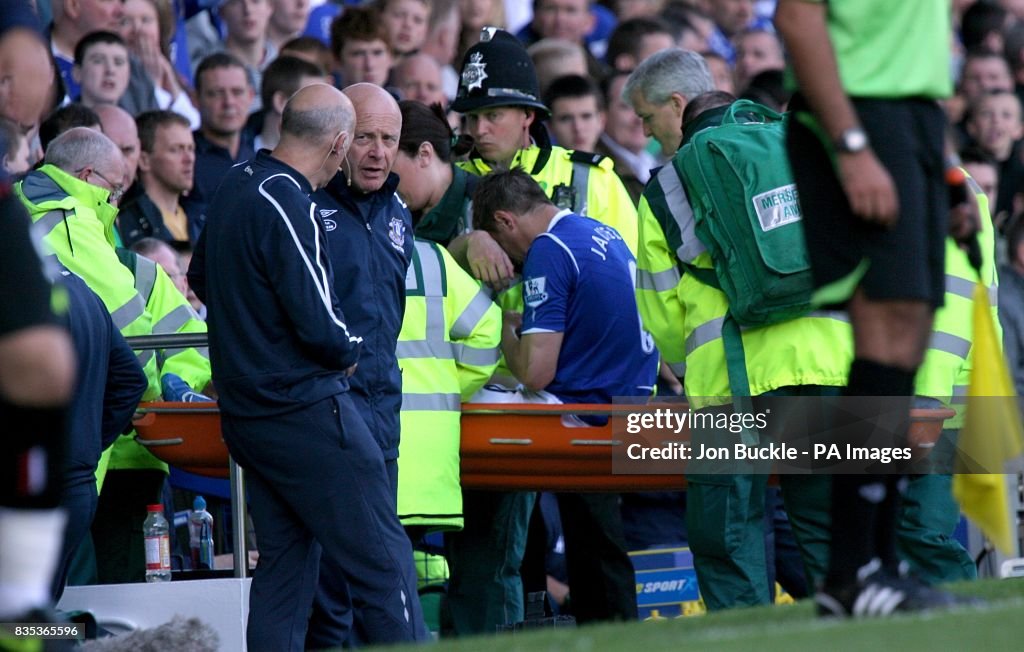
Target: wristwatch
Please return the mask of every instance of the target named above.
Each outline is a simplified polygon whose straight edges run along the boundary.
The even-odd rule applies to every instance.
[[[868,146],[868,139],[866,134],[862,128],[858,127],[853,127],[844,130],[834,142],[835,150],[840,153],[856,153],[865,150]]]

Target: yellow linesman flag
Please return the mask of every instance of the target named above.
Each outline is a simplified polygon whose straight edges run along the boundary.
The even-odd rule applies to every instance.
[[[1006,462],[1020,454],[1024,448],[1024,435],[1014,389],[995,329],[985,286],[979,282],[975,287],[973,302],[973,365],[971,369],[964,425],[960,433],[955,475],[953,481],[953,494],[960,504],[962,510],[1003,553],[1015,555],[1005,479],[1002,471]]]

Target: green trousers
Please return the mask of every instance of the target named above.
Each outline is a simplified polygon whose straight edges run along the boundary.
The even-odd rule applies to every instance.
[[[687,474],[687,532],[702,597],[709,611],[771,603],[774,587],[768,586],[765,552],[764,511],[766,488],[771,468],[761,465],[754,474],[724,472],[739,467],[734,461],[715,467],[696,465],[691,461],[691,469],[710,472]],[[830,492],[830,478],[822,475],[784,475],[779,477],[783,501],[803,560],[808,587],[813,587],[825,574],[828,564]],[[764,396],[775,397],[814,397],[838,394],[839,388],[811,386],[781,388]],[[722,445],[721,432],[703,432],[694,429],[692,436],[695,447],[701,443]],[[806,427],[798,420],[789,421],[779,416],[778,409],[788,405],[777,402],[769,428]]]
[[[709,474],[688,476],[687,525],[702,597],[710,610],[769,603],[771,594],[766,577],[762,519],[767,475],[742,475]],[[952,476],[946,473],[910,475],[903,495],[898,533],[898,553],[923,580],[934,583],[976,579],[976,568],[969,554],[952,536],[959,519],[959,508],[951,494]],[[812,590],[823,578],[828,566],[830,531],[830,475],[785,475],[780,477],[783,499],[804,564],[808,587]],[[945,431],[932,453],[935,470],[946,470],[955,445],[956,432]]]
[[[968,552],[952,536],[960,517],[959,507],[952,495],[952,477],[950,473],[958,432],[946,429],[929,455],[933,473],[909,476],[907,487],[903,494],[901,514],[897,532],[897,544],[900,557],[909,563],[913,571],[926,581],[934,584],[976,579],[977,573],[976,567]]]
[[[448,599],[455,635],[462,636],[495,632],[498,626],[524,621],[525,609],[520,568],[525,552],[529,522],[536,496],[534,492],[495,492],[463,490],[464,529],[460,532],[446,533],[445,538],[450,573]]]
[[[768,604],[772,601],[772,587],[768,586],[765,552],[764,509],[768,475],[715,475],[689,476],[687,495],[687,527],[701,594],[709,610]],[[783,500],[802,558],[809,588],[824,576],[828,562],[830,478],[826,476],[780,476]]]

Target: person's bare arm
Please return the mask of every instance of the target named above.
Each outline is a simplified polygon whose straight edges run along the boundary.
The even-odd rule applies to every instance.
[[[828,136],[835,141],[845,130],[861,126],[857,115],[841,84],[835,54],[827,31],[826,4],[804,0],[780,0],[775,15],[775,25],[784,41],[803,94]],[[854,214],[867,221],[891,227],[895,222],[899,211],[897,192],[891,176],[875,155],[869,144],[867,148],[856,153],[836,153],[837,173]]]
[[[74,388],[76,372],[75,355],[68,332],[56,326],[34,326],[10,333],[0,338],[0,394],[5,400],[23,407],[41,408],[62,406],[70,402]]]
[[[522,323],[522,313],[507,311],[503,315],[502,338],[502,350],[509,368],[517,379],[530,391],[541,391],[553,381],[557,368],[558,357],[563,339],[563,333],[530,333],[520,337],[519,333]]]
[[[456,238],[448,245],[448,250],[462,268],[475,278],[497,291],[508,288],[515,274],[514,266],[508,256],[486,231],[474,231]]]
[[[679,396],[683,394],[684,389],[681,381],[674,374],[668,364],[663,361],[661,361],[659,369],[659,378],[668,388],[674,395]]]

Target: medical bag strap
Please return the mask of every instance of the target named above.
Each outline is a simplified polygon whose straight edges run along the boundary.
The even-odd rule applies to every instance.
[[[726,367],[731,395],[735,412],[741,414],[751,414],[753,409],[743,344],[741,327],[730,311],[727,311],[722,324],[721,335],[726,361]],[[693,275],[699,282],[721,290],[717,277],[713,269],[704,268],[679,261],[685,272]],[[741,433],[741,441],[748,445],[756,445],[760,439],[757,431],[745,428]]]
[[[731,313],[727,311],[722,326],[722,338],[726,361],[726,366],[734,412],[742,415],[753,414],[753,407],[740,326]],[[756,446],[760,440],[759,434],[756,429],[744,427],[740,434],[741,442],[749,446]]]

